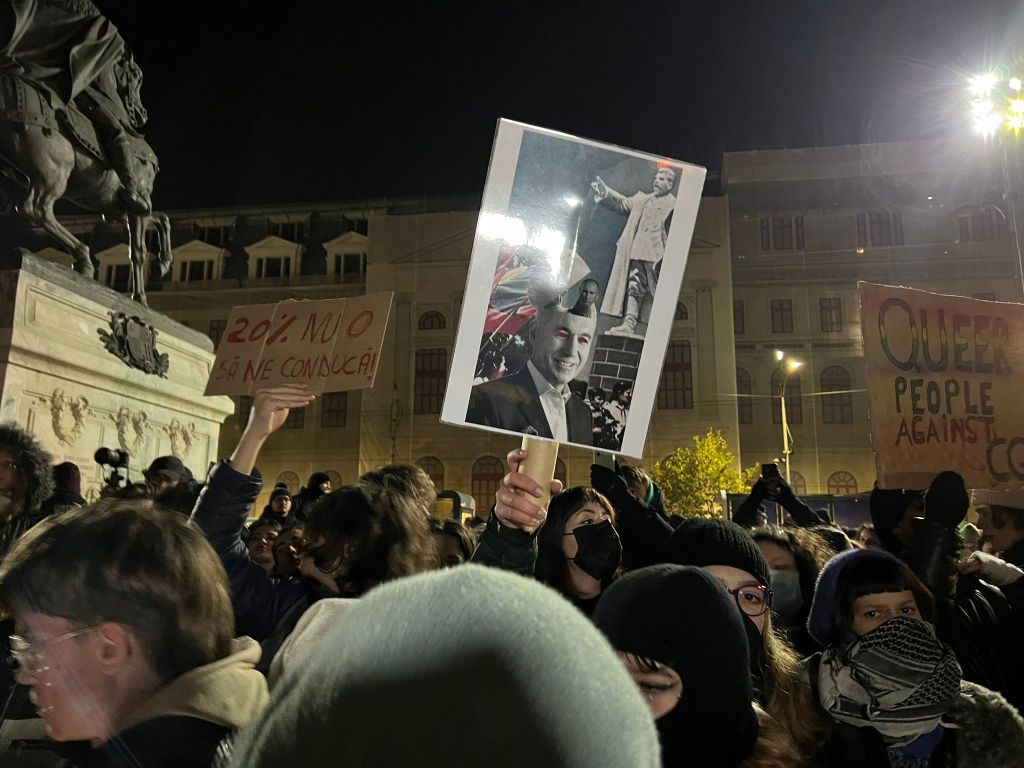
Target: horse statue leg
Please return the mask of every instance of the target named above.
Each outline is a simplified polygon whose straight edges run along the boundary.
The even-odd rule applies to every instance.
[[[44,135],[40,126],[29,125],[22,133],[10,131],[0,136],[0,149],[14,165],[25,173],[29,180],[28,190],[24,200],[15,207],[22,215],[44,230],[70,251],[75,270],[84,277],[93,279],[95,272],[88,247],[78,239],[57,220],[53,210],[54,204],[64,195],[70,175],[75,166],[74,148],[67,140],[55,135]]]
[[[148,262],[147,253],[145,245],[146,214],[127,214],[127,223],[129,234],[129,248],[131,264],[131,277],[130,284],[131,298],[144,306],[148,306],[145,290]]]
[[[171,225],[167,215],[159,212],[153,212],[147,215],[147,222],[156,230],[157,234],[159,251],[158,256],[158,264],[161,278],[165,276],[170,272],[173,259],[171,244]]]

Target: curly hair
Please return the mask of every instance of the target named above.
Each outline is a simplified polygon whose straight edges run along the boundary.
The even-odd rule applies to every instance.
[[[418,500],[396,490],[369,483],[362,483],[330,492],[318,500],[304,526],[305,540],[316,543],[308,552],[322,571],[333,572],[341,597],[358,597],[373,587],[383,582],[429,570],[434,561],[434,548],[428,525],[428,520]]]
[[[359,485],[369,487],[375,486],[384,489],[388,489],[411,498],[421,510],[426,518],[430,516],[431,505],[437,500],[437,489],[429,475],[420,467],[413,464],[397,463],[383,466],[365,473],[359,478]]]

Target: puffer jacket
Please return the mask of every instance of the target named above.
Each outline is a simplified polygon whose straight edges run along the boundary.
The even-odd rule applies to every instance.
[[[249,636],[259,641],[267,639],[296,602],[306,596],[306,585],[295,581],[274,578],[250,559],[242,535],[245,523],[262,486],[262,479],[257,469],[252,476],[240,474],[226,461],[220,461],[210,472],[207,483],[197,501],[190,520],[202,530],[220,558],[228,574],[236,622],[236,634]]]
[[[0,424],[0,450],[5,450],[10,453],[25,481],[26,488],[24,502],[9,524],[0,529],[0,558],[6,553],[14,542],[29,528],[41,519],[41,511],[44,501],[52,495],[54,490],[52,458],[33,437],[13,423]]]
[[[960,575],[955,565],[962,543],[957,531],[927,518],[916,518],[911,525],[911,534],[899,555],[932,592],[936,602],[935,624],[937,636],[952,647],[961,665],[965,679],[1002,694],[1014,706],[1024,712],[1024,584],[1019,583],[1000,589],[972,575]]]

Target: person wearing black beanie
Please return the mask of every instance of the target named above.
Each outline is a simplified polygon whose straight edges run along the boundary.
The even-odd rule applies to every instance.
[[[679,526],[666,543],[662,558],[668,563],[700,567],[718,580],[732,596],[749,644],[750,666],[755,698],[791,737],[802,753],[813,746],[798,719],[806,706],[812,706],[807,688],[801,681],[800,660],[790,644],[773,630],[770,613],[772,597],[769,568],[759,548],[747,531],[735,523],[718,518],[688,518]]]
[[[656,720],[665,768],[696,766],[703,768],[730,768],[738,765],[751,753],[758,735],[758,722],[752,703],[753,691],[749,670],[747,643],[742,621],[729,594],[723,590],[714,577],[699,568],[664,564],[631,571],[614,583],[603,593],[593,617],[596,626],[606,635],[645,696]]]

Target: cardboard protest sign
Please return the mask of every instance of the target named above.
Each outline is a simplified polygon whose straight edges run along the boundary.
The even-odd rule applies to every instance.
[[[883,488],[926,488],[938,472],[951,469],[962,475],[968,488],[1019,487],[1024,479],[1024,407],[1020,383],[1024,368],[1024,305],[947,296],[918,290],[860,283],[859,287],[871,429],[879,486]]]
[[[444,422],[539,438],[640,457],[644,446],[706,173],[704,168],[501,119],[498,126],[474,244],[456,346],[442,414]]]
[[[372,387],[392,301],[392,293],[379,293],[359,297],[304,301],[289,300],[273,304],[238,306],[231,310],[206,390],[205,395],[251,395],[258,389],[286,383],[305,383],[315,392],[342,391]]]

